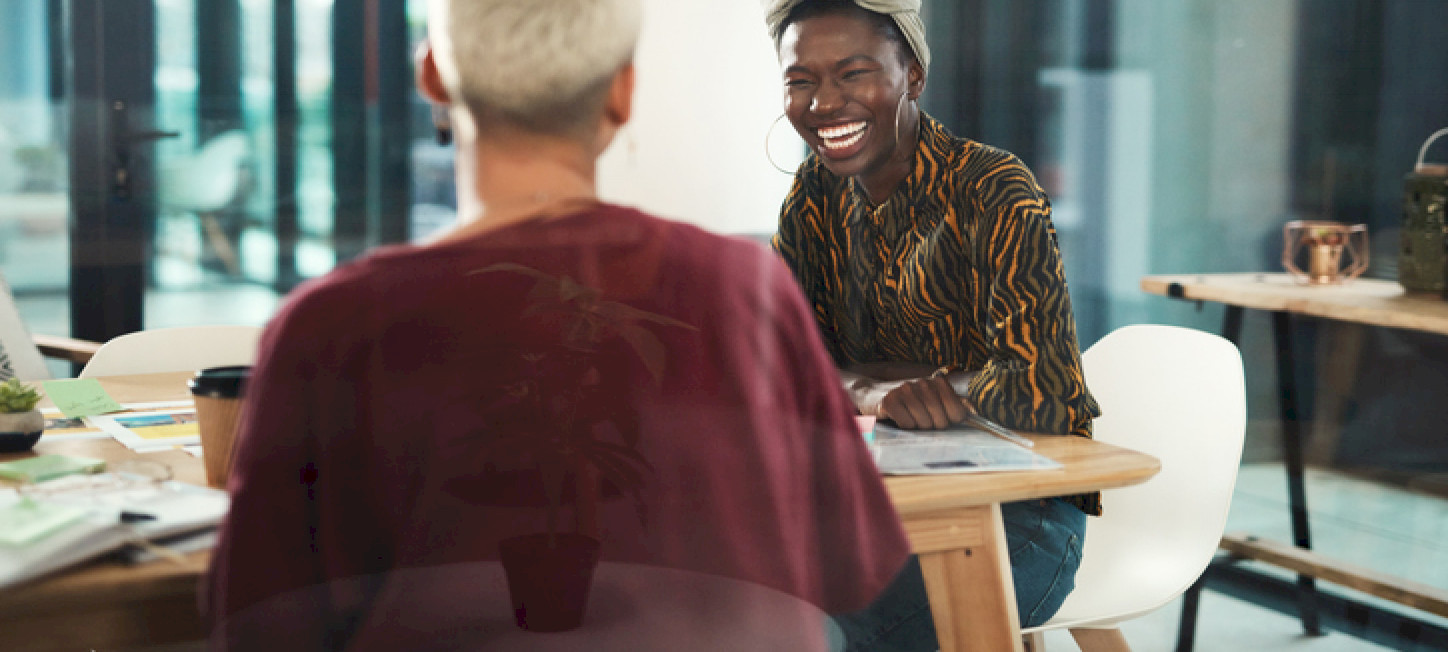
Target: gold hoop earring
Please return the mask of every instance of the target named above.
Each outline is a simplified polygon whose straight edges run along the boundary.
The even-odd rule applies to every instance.
[[[781,120],[787,116],[782,112],[773,122],[767,132],[764,141],[764,150],[766,158],[775,169],[785,174],[794,175],[794,172],[784,168],[777,164],[772,157],[770,149],[770,142],[773,132]]]
[[[895,141],[898,146],[900,140],[900,111],[903,106],[908,93],[908,90],[902,92],[900,99],[897,103],[897,109],[895,113]]]

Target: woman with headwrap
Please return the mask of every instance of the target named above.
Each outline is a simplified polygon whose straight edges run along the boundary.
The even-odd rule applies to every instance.
[[[783,75],[785,116],[811,149],[783,206],[773,246],[791,268],[806,294],[856,409],[906,428],[944,428],[975,413],[1011,428],[1041,433],[1090,437],[1090,420],[1100,412],[1083,381],[1076,332],[1047,198],[1028,169],[1010,153],[956,136],[917,107],[930,60],[917,0],[766,0],[766,20],[777,46]],[[1022,627],[1048,620],[1073,587],[1087,514],[1100,514],[1097,494],[1010,504],[1002,506]],[[867,610],[837,618],[853,649],[937,649],[919,566],[912,558],[890,589]]]

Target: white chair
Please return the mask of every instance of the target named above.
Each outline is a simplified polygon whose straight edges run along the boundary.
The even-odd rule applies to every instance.
[[[1089,519],[1075,588],[1056,615],[1041,627],[1024,630],[1033,652],[1043,649],[1042,631],[1067,628],[1084,652],[1129,651],[1117,624],[1152,612],[1178,597],[1199,577],[1213,557],[1223,532],[1243,447],[1246,419],[1245,390],[1241,358],[1236,346],[1219,336],[1191,329],[1158,325],[1133,325],[1113,331],[1082,355],[1086,383],[1101,405],[1102,416],[1093,423],[1097,440],[1151,454],[1161,460],[1162,470],[1145,484],[1103,492],[1103,516]]]
[[[13,377],[28,381],[47,380],[53,376],[44,361],[46,357],[63,359],[82,364],[89,360],[100,345],[96,343],[56,336],[32,335],[23,322],[4,277],[0,274],[0,382]]]
[[[178,158],[158,172],[161,178],[158,202],[161,209],[193,213],[199,216],[203,237],[232,276],[240,275],[241,269],[237,247],[219,218],[220,213],[243,196],[250,184],[249,162],[252,155],[251,145],[245,130],[233,130],[216,135],[192,155]]]
[[[101,346],[79,374],[79,378],[178,371],[190,371],[209,367],[254,364],[262,328],[253,326],[196,326],[145,330],[116,337]]]

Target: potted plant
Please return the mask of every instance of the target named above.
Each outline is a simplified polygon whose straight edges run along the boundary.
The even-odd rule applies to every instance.
[[[34,388],[21,382],[17,379],[12,378],[0,386],[0,453],[12,453],[28,451],[37,443],[44,429],[44,419],[39,411],[35,407],[42,396]]]
[[[581,624],[600,547],[596,517],[600,500],[625,495],[631,496],[641,519],[645,517],[640,493],[652,466],[638,451],[637,415],[619,385],[604,375],[629,355],[641,362],[656,383],[663,377],[666,353],[664,345],[645,324],[694,329],[688,324],[602,298],[601,293],[566,276],[556,277],[516,264],[497,264],[476,271],[472,274],[510,273],[534,279],[522,317],[528,333],[511,370],[501,370],[502,383],[491,393],[488,414],[499,415],[477,432],[483,458],[493,468],[523,469],[494,484],[515,503],[540,504],[546,509],[546,531],[500,541],[500,557],[506,572],[517,626],[532,631],[565,631]],[[562,513],[566,505],[573,510],[572,531],[564,531]]]

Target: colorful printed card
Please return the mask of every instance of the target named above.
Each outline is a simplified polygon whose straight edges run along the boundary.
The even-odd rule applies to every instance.
[[[131,413],[91,417],[91,422],[108,433],[119,442],[133,450],[142,451],[200,444],[200,434],[194,407],[185,409]]]

